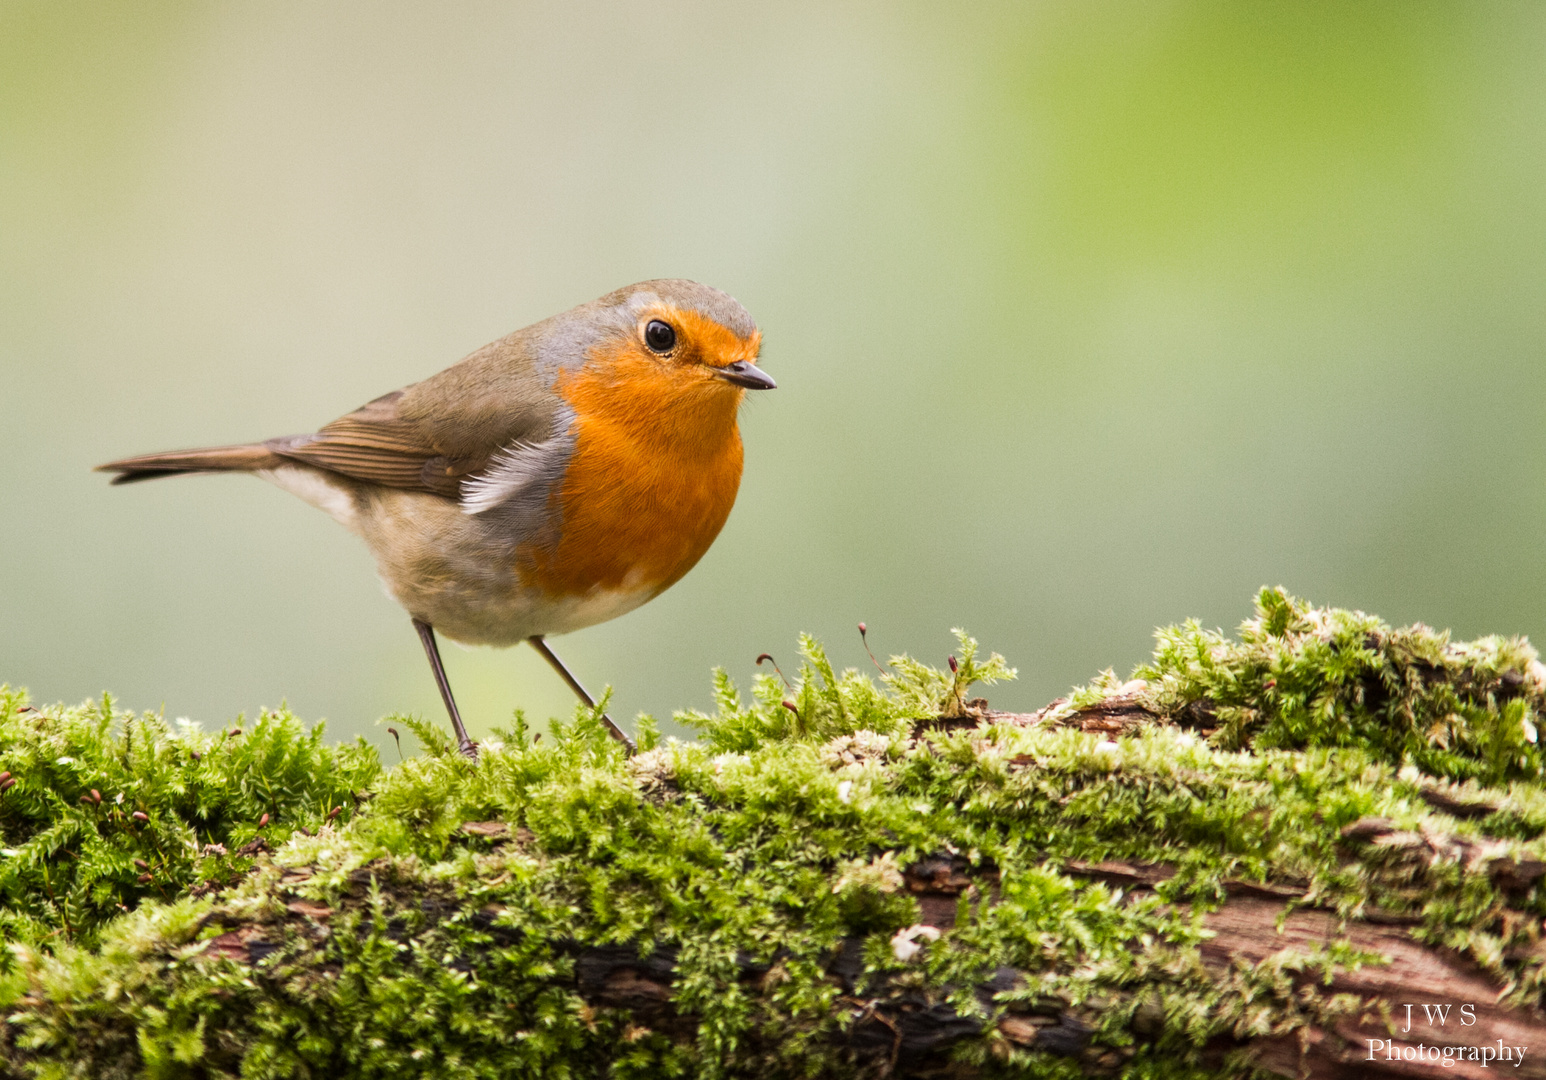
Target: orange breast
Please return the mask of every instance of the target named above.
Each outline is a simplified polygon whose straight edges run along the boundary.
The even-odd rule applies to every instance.
[[[562,375],[554,387],[575,410],[576,445],[563,481],[552,496],[561,515],[561,538],[555,549],[524,546],[518,554],[522,581],[555,596],[585,595],[597,589],[660,592],[684,575],[707,550],[727,519],[737,493],[744,455],[735,417],[743,392],[704,373],[674,369],[621,347],[614,354],[596,357],[581,370]]]

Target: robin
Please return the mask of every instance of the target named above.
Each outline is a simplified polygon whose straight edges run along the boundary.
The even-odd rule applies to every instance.
[[[757,366],[761,334],[747,311],[729,295],[694,281],[667,279],[634,284],[499,339],[431,378],[378,398],[315,432],[248,444],[150,454],[101,465],[120,484],[181,473],[243,472],[256,474],[327,512],[366,542],[389,593],[409,611],[464,755],[475,756],[441,662],[435,631],[469,645],[531,644],[589,707],[595,702],[543,639],[620,616],[656,596],[683,576],[706,551],[729,516],[738,489],[744,455],[736,418],[746,390],[773,389],[776,382]],[[632,741],[606,716],[609,731],[631,749]]]

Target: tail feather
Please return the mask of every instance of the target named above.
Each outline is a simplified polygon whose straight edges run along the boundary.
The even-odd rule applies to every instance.
[[[111,482],[116,485],[183,473],[234,471],[253,471],[275,467],[284,462],[282,458],[261,443],[156,453],[123,459],[97,466],[96,471],[118,473]]]

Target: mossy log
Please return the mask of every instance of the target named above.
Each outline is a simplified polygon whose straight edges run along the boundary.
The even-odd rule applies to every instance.
[[[794,685],[759,676],[750,705],[719,675],[716,715],[685,714],[699,741],[662,740],[645,723],[638,756],[625,757],[590,713],[534,739],[519,719],[467,763],[437,730],[411,720],[425,753],[381,772],[359,746],[330,751],[281,714],[215,738],[97,709],[27,711],[18,694],[0,698],[0,823],[7,846],[0,873],[14,960],[0,982],[7,1012],[0,1070],[17,1077],[734,1076],[1491,1076],[1546,1076],[1546,799],[1535,723],[1546,706],[1546,670],[1524,640],[1493,638],[1462,645],[1422,626],[1396,630],[1359,613],[1314,608],[1269,589],[1236,640],[1189,625],[1162,631],[1155,659],[1125,682],[1108,673],[1034,715],[996,712],[967,688],[1010,674],[997,656],[981,663],[969,638],[944,671],[895,656],[881,681],[832,669],[813,641]],[[219,786],[239,761],[247,781]],[[211,794],[187,794],[206,772]]]

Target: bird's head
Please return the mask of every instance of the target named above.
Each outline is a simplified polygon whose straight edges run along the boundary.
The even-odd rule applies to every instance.
[[[556,388],[566,398],[584,397],[593,409],[606,397],[609,412],[622,408],[631,413],[664,413],[682,410],[709,416],[733,416],[746,390],[773,389],[777,383],[757,365],[762,335],[749,314],[735,299],[713,288],[688,280],[664,279],[638,283],[616,291],[555,319],[544,335],[543,348],[558,369]]]
[[[708,381],[705,385],[725,384],[743,389],[765,390],[775,388],[776,382],[754,363],[760,352],[760,333],[747,315],[742,326],[735,325],[741,320],[726,322],[696,307],[655,300],[638,305],[635,310],[633,351],[667,370],[677,379]],[[734,308],[745,316],[737,303]]]

